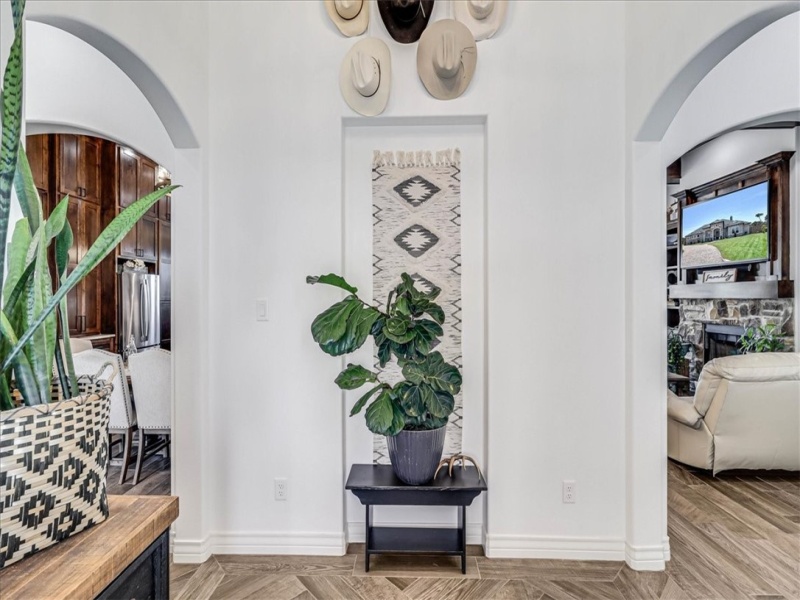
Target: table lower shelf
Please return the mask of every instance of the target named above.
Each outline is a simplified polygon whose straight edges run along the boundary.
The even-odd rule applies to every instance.
[[[391,553],[402,554],[426,554],[461,555],[464,551],[464,543],[462,531],[456,528],[413,528],[391,527],[372,527],[366,549],[369,554]]]

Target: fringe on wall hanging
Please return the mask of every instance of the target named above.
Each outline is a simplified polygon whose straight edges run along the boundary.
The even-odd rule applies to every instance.
[[[456,148],[436,151],[425,150],[419,151],[385,151],[375,150],[373,153],[373,168],[392,166],[390,167],[408,168],[442,166],[453,166],[460,167],[460,149]]]

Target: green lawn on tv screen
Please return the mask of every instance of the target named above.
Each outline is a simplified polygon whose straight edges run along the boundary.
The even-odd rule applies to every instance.
[[[762,259],[766,259],[767,255],[767,236],[766,232],[762,232],[743,236],[710,242],[707,243],[716,247],[720,252],[726,261],[736,261]]]

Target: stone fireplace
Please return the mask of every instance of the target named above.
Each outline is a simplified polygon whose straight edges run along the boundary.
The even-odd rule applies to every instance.
[[[713,357],[733,353],[737,339],[746,328],[774,324],[778,332],[785,336],[786,350],[793,352],[795,348],[793,303],[792,299],[759,300],[751,299],[681,299],[680,304],[680,321],[676,331],[692,348],[689,353],[689,373],[692,391],[704,364]]]

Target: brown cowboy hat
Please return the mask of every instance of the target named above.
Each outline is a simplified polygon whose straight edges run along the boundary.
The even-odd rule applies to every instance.
[[[378,7],[380,15],[391,37],[397,42],[406,44],[416,42],[424,31],[430,19],[435,0],[377,0]]]

